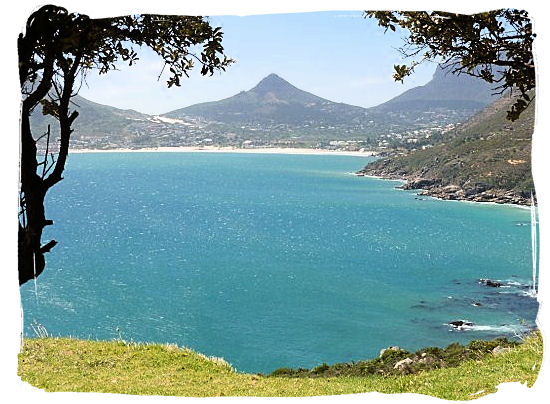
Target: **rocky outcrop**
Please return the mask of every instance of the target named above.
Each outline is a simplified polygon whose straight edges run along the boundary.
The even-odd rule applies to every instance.
[[[497,189],[493,189],[485,191],[477,192],[470,189],[464,189],[457,185],[442,186],[431,187],[423,190],[418,195],[425,196],[430,196],[446,200],[466,200],[476,202],[489,202],[503,204],[510,204],[525,205],[529,206],[531,202],[530,198],[517,194],[513,191],[509,191]]]
[[[406,358],[402,360],[397,362],[394,366],[394,369],[400,370],[412,364],[413,362],[414,361],[410,358]]]
[[[522,194],[513,190],[508,190],[491,188],[488,184],[468,181],[461,185],[445,183],[444,179],[436,178],[426,178],[411,176],[401,172],[395,172],[387,167],[383,166],[375,170],[366,168],[356,173],[359,176],[376,176],[384,179],[397,180],[402,180],[406,182],[397,188],[409,190],[419,190],[418,196],[430,196],[445,200],[463,200],[475,202],[489,202],[501,204],[510,204],[530,206],[531,202],[530,196]]]
[[[448,323],[452,328],[458,330],[462,330],[470,328],[474,326],[474,323],[464,320],[455,320],[457,321],[452,321]]]
[[[403,185],[400,187],[403,189],[423,189],[435,187],[440,186],[441,182],[442,181],[435,179],[414,178],[409,180]]]
[[[479,283],[490,287],[500,287],[503,285],[500,282],[489,279],[481,279],[480,278]]]

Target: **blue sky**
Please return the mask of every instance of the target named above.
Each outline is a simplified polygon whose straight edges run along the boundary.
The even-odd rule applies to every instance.
[[[197,103],[222,99],[253,87],[264,77],[271,73],[276,73],[297,87],[333,101],[368,107],[382,103],[411,87],[424,84],[430,80],[436,66],[432,63],[423,66],[403,84],[394,82],[392,78],[393,65],[402,61],[396,48],[402,44],[403,34],[390,32],[386,33],[371,20],[363,18],[360,10],[244,16],[210,16],[212,25],[223,27],[226,54],[237,61],[224,72],[216,74],[212,77],[203,77],[195,70],[189,79],[184,79],[181,88],[166,89],[166,76],[157,81],[158,76],[162,69],[162,61],[151,51],[144,48],[139,52],[140,60],[134,67],[121,66],[119,70],[104,75],[90,74],[87,80],[88,86],[81,89],[80,94],[93,101],[126,109],[130,108],[144,113],[159,114]]]

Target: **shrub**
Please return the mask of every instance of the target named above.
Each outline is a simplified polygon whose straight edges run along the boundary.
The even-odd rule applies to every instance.
[[[318,374],[326,372],[329,368],[329,367],[330,366],[325,363],[322,364],[314,368],[312,371],[314,374]]]
[[[467,347],[470,350],[479,352],[484,353],[488,353],[498,346],[505,347],[513,347],[518,345],[518,343],[514,341],[511,341],[503,337],[501,337],[496,339],[488,341],[482,340],[474,340],[469,343]]]
[[[279,368],[271,372],[270,376],[276,376],[274,377],[281,376],[291,376],[293,375],[295,371],[293,369],[286,367],[282,367],[284,368]]]

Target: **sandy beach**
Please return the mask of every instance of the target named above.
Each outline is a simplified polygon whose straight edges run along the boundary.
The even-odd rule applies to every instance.
[[[206,146],[204,147],[165,147],[151,148],[129,149],[124,148],[103,150],[97,149],[70,149],[70,153],[102,153],[125,152],[139,153],[148,152],[198,152],[221,153],[243,153],[266,154],[292,154],[315,155],[342,155],[368,157],[376,155],[376,153],[371,151],[336,151],[321,149],[299,148],[247,148],[225,147]]]

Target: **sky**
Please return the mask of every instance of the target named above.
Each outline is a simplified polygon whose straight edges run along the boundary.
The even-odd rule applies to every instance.
[[[396,49],[403,44],[404,33],[385,32],[374,20],[363,18],[362,10],[254,15],[250,16],[209,16],[212,26],[221,26],[224,33],[223,44],[227,55],[236,61],[223,72],[217,72],[212,76],[202,77],[196,67],[188,79],[184,78],[181,87],[168,89],[166,85],[167,74],[157,80],[164,63],[151,49],[143,48],[138,51],[140,59],[135,66],[120,65],[120,69],[101,76],[94,72],[87,77],[87,85],[80,90],[80,95],[93,101],[125,109],[131,109],[150,114],[161,114],[197,103],[222,99],[252,88],[263,78],[271,73],[275,73],[297,87],[329,100],[365,107],[377,105],[390,99],[412,87],[424,84],[430,80],[436,67],[434,62],[422,66],[403,84],[392,79],[393,64],[404,63]]]

